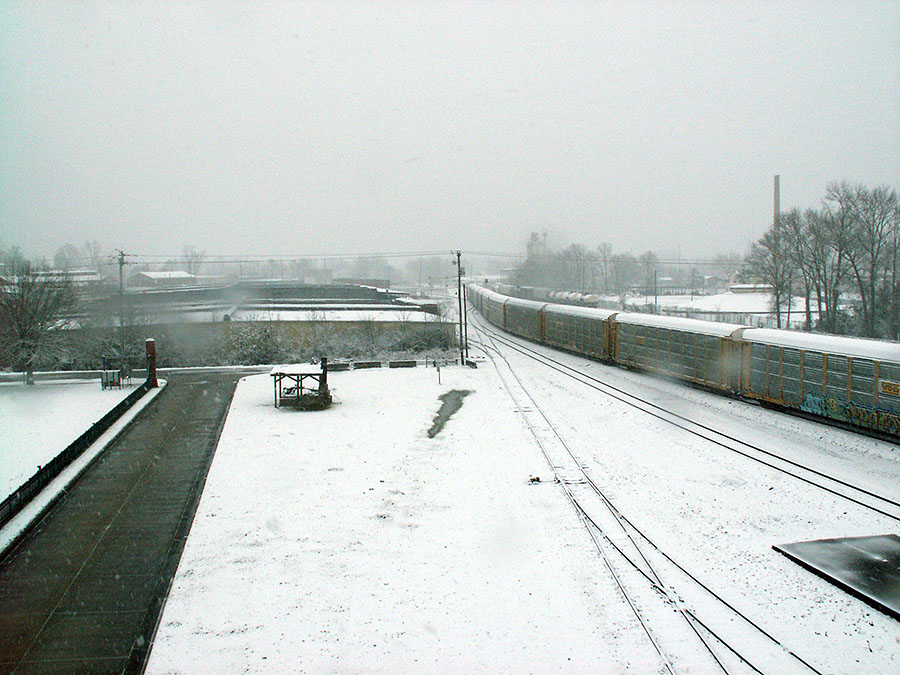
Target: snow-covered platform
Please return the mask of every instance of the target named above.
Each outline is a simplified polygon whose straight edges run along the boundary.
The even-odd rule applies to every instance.
[[[102,389],[99,380],[57,380],[28,386],[20,383],[5,383],[0,386],[0,436],[2,443],[0,450],[0,501],[17,489],[43,465],[47,463],[130,393],[135,387]]]
[[[550,476],[548,467],[517,418],[492,369],[442,368],[440,385],[435,369],[349,371],[329,375],[336,404],[313,415],[286,415],[271,406],[271,380],[265,375],[244,379],[238,387],[152,650],[147,672],[650,672],[656,664],[642,644],[642,635],[616,591],[576,515],[552,481],[530,485],[530,476]],[[440,396],[456,389],[473,391],[433,439],[426,435],[441,405]]]

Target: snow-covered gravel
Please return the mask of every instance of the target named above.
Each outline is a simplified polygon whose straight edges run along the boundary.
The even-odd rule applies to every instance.
[[[728,451],[626,405],[509,350],[504,350],[526,385],[615,505],[667,552],[800,655],[825,672],[857,673],[900,672],[900,624],[787,560],[771,548],[773,544],[835,537],[898,533],[898,523]],[[531,347],[645,399],[761,447],[867,487],[895,500],[900,499],[900,449],[895,445],[682,386],[672,382],[600,364],[529,343]]]
[[[436,369],[350,371],[329,376],[338,403],[325,412],[305,413],[273,408],[271,378],[260,375],[243,380],[238,387],[147,666],[150,673],[237,672],[652,672],[659,663],[602,564],[576,514],[555,483],[528,484],[531,476],[549,477],[549,469],[515,413],[493,369],[442,368],[440,385]],[[455,389],[473,392],[435,438],[427,437],[443,393]]]
[[[53,381],[39,381],[32,386],[16,383],[0,383],[0,499],[5,498],[35,473],[39,467],[48,462],[129,394],[138,383],[119,389],[102,389],[99,380],[57,380]]]

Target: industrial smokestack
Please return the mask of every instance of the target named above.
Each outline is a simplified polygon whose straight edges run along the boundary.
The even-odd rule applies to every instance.
[[[774,181],[774,219],[773,224],[777,226],[780,219],[780,176],[775,174]]]

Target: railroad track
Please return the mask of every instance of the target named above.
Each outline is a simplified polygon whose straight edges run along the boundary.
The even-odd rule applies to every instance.
[[[479,317],[473,324],[481,334],[500,344],[540,363],[553,370],[662,421],[699,437],[720,447],[798,480],[900,523],[900,501],[789,458],[718,430],[635,395],[566,364],[494,329]]]
[[[790,650],[780,641],[730,603],[658,546],[638,527],[618,510],[522,382],[498,345],[510,347],[500,335],[475,321],[474,327],[483,338],[479,345],[495,366],[500,379],[553,471],[555,478],[576,511],[625,600],[658,657],[661,672],[697,671],[709,672],[711,668],[727,673],[820,673],[813,665]]]

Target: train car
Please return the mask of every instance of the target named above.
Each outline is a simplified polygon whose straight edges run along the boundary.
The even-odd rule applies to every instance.
[[[619,312],[510,298],[476,286],[474,304],[491,323],[516,335],[625,367],[635,368],[704,386],[709,389],[754,400],[764,404],[838,422],[900,439],[900,345],[894,342],[827,336],[663,316]]]
[[[894,436],[900,435],[900,345],[891,342],[799,333],[784,330],[747,328],[742,334],[742,394],[747,397],[816,416],[820,416]]]
[[[544,308],[545,342],[549,345],[588,356],[600,360],[609,360],[611,343],[609,318],[616,312],[580,307],[571,307],[549,304]]]
[[[740,385],[740,336],[746,326],[664,316],[619,312],[611,320],[613,328],[611,359],[618,364],[684,380],[715,390],[736,393]]]
[[[506,328],[505,313],[505,304],[509,299],[507,296],[482,288],[475,286],[469,286],[468,290],[476,298],[476,306],[487,321],[499,327]]]
[[[509,298],[505,305],[505,329],[514,334],[539,342],[543,342],[545,335],[545,324],[542,310],[548,304],[537,301],[526,300],[515,298]]]
[[[542,300],[546,301],[549,300],[550,290],[546,288],[536,287],[532,289],[533,300]]]

